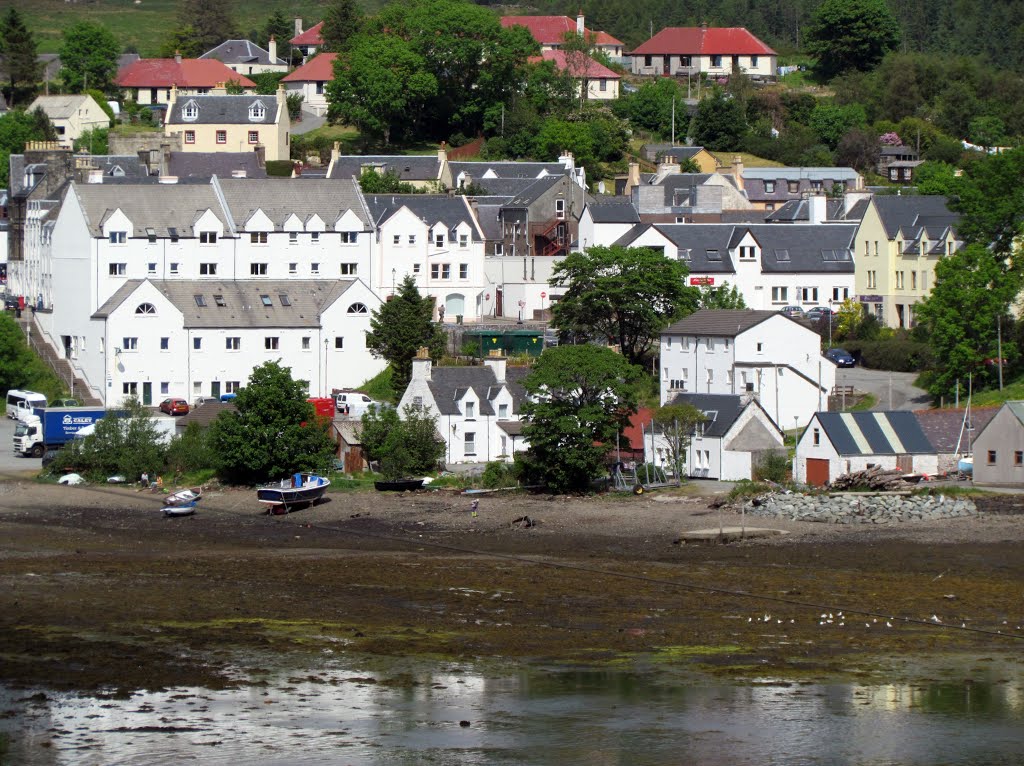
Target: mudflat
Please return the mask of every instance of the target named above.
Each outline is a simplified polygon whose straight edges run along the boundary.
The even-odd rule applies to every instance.
[[[281,516],[267,515],[251,490],[208,489],[195,516],[165,519],[160,496],[114,485],[68,487],[11,479],[0,482],[0,678],[10,684],[84,690],[230,685],[255,669],[258,657],[340,652],[508,661],[536,660],[593,665],[641,660],[743,678],[771,675],[803,680],[874,671],[876,658],[966,652],[980,656],[1019,657],[1024,634],[1024,520],[1012,496],[982,501],[980,515],[938,522],[853,526],[743,519],[735,510],[710,508],[714,484],[648,493],[569,498],[514,493],[468,496],[442,490],[412,493],[334,492],[318,505]],[[749,525],[788,533],[716,544],[681,542],[684,531]]]

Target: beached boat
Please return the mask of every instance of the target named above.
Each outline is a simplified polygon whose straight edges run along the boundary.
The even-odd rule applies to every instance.
[[[165,517],[177,517],[193,515],[196,511],[197,501],[194,501],[177,505],[165,506],[161,510]]]
[[[374,486],[377,491],[409,491],[421,489],[424,483],[424,479],[420,478],[416,479],[402,479],[387,481],[375,481]]]
[[[308,473],[298,473],[286,479],[282,480],[277,484],[260,487],[257,491],[257,497],[260,502],[288,512],[294,508],[313,504],[321,498],[330,485],[330,480],[319,475]]]
[[[181,506],[198,502],[202,496],[202,492],[200,487],[195,487],[182,490],[168,495],[165,499],[165,506]]]

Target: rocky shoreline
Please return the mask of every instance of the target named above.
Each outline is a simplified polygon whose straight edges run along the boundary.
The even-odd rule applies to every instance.
[[[742,511],[753,516],[829,524],[895,524],[919,521],[931,521],[971,516],[979,513],[976,504],[970,499],[944,495],[911,495],[907,493],[861,493],[815,494],[774,493],[753,498],[740,506]]]

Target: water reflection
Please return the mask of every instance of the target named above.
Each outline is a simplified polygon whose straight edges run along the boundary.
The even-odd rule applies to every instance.
[[[419,764],[425,762],[473,764],[618,764],[640,766],[671,763],[752,765],[769,763],[806,764],[990,765],[1018,763],[1023,717],[1020,670],[964,668],[939,680],[901,685],[793,684],[765,680],[749,685],[686,682],[656,673],[531,669],[498,675],[458,666],[429,667],[397,662],[382,668],[343,666],[276,674],[235,690],[180,689],[135,695],[125,699],[17,691],[0,687],[0,730],[11,734],[11,763],[86,766],[114,764]]]

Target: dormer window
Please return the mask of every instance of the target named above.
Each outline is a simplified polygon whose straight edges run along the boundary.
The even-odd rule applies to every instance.
[[[191,100],[185,104],[182,109],[182,116],[183,120],[192,121],[198,119],[199,108],[197,104],[194,100]]]
[[[261,101],[255,101],[249,108],[249,119],[252,121],[262,121],[265,117],[266,113],[266,109],[264,105]]]

